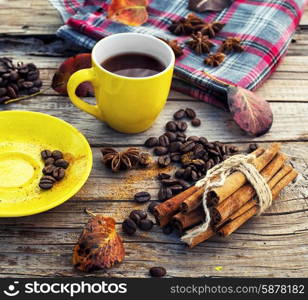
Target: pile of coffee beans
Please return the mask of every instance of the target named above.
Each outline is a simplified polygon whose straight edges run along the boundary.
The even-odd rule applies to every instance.
[[[129,217],[124,220],[122,224],[122,229],[126,234],[131,235],[135,234],[137,230],[137,228],[144,231],[148,231],[152,229],[154,225],[153,221],[147,218],[148,216],[146,212],[142,210],[134,210],[130,213]]]
[[[39,71],[35,64],[31,63],[25,64],[21,62],[14,66],[12,59],[4,57],[0,59],[0,104],[5,102],[11,99],[14,99],[24,95],[28,95],[33,94],[39,92],[42,85],[42,82],[39,77]]]
[[[151,137],[146,140],[144,145],[149,148],[152,148],[155,155],[159,156],[157,162],[159,167],[163,168],[173,163],[177,165],[178,167],[172,178],[171,174],[161,173],[157,176],[161,184],[158,194],[158,200],[162,202],[183,191],[188,188],[202,177],[206,175],[207,171],[239,150],[236,146],[224,144],[220,142],[209,142],[205,137],[191,136],[187,137],[185,132],[188,127],[187,123],[183,120],[184,118],[190,120],[192,126],[197,126],[201,125],[201,121],[197,117],[196,112],[190,108],[177,110],[173,116],[174,120],[168,121],[165,125],[165,133],[159,137]],[[149,207],[149,212],[153,209]]]
[[[63,158],[63,154],[61,151],[57,150],[52,151],[48,150],[43,150],[41,153],[41,157],[44,162],[45,165],[42,171],[44,175],[41,178],[39,183],[39,187],[44,190],[48,190],[52,188],[54,184],[58,181],[61,181],[65,176],[65,171],[68,167],[69,166],[69,162]]]

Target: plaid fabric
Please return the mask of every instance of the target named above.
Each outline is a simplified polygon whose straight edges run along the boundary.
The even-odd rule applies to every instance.
[[[173,83],[173,88],[184,93],[220,107],[226,108],[225,86],[211,80],[204,75],[203,71],[210,73],[220,80],[252,90],[256,89],[277,67],[289,44],[303,12],[306,0],[235,0],[231,6],[218,13],[209,12],[197,14],[207,22],[217,20],[227,24],[213,41],[218,47],[226,37],[236,36],[242,38],[245,51],[241,53],[235,53],[228,55],[226,59],[220,66],[213,68],[206,66],[203,62],[205,56],[198,56],[185,47],[183,56],[176,60],[175,72],[176,78]],[[184,44],[188,37],[177,37],[171,34],[167,29],[171,22],[190,13],[187,7],[188,0],[149,0],[148,12],[149,16],[148,22],[139,27],[132,27],[117,23],[106,19],[106,10],[110,1],[102,0],[50,0],[60,11],[66,23],[56,32],[59,36],[87,48],[91,49],[98,40],[111,34],[122,32],[132,32],[145,33],[167,39],[177,39]]]

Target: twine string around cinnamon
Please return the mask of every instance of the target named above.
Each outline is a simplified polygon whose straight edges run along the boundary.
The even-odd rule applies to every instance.
[[[256,201],[259,207],[258,214],[262,214],[267,208],[271,206],[272,200],[272,193],[270,188],[264,178],[260,174],[252,162],[256,157],[254,154],[246,155],[239,154],[231,157],[209,170],[206,176],[197,182],[195,186],[204,188],[204,193],[202,199],[202,203],[205,215],[205,222],[187,232],[181,239],[184,242],[189,244],[192,239],[201,233],[207,230],[211,222],[211,218],[209,209],[207,205],[207,194],[211,189],[222,186],[229,175],[235,171],[239,171],[243,173],[256,191],[257,197]]]

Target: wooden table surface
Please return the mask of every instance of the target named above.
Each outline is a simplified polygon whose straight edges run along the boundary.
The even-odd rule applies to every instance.
[[[241,132],[233,122],[228,114],[202,102],[179,93],[171,92],[168,103],[153,127],[145,133],[127,136],[113,131],[105,125],[74,107],[67,97],[60,96],[50,89],[40,96],[13,105],[1,106],[0,110],[28,110],[44,112],[69,122],[83,132],[91,144],[94,156],[94,165],[90,178],[81,191],[70,200],[56,208],[41,214],[22,218],[0,218],[0,277],[86,276],[73,269],[71,262],[72,249],[88,217],[82,212],[85,207],[93,211],[115,217],[119,231],[121,222],[131,210],[140,207],[131,201],[135,192],[145,190],[150,192],[154,201],[157,196],[157,183],[154,178],[156,171],[151,170],[130,172],[125,175],[114,175],[101,165],[99,149],[104,143],[110,143],[118,147],[141,146],[148,136],[159,136],[163,131],[163,125],[177,109],[189,107],[196,109],[203,123],[201,128],[189,129],[188,134],[205,136],[211,141],[217,140],[236,144],[245,149],[249,143],[255,142],[266,145],[271,142],[277,141],[282,143],[282,148],[290,157],[291,164],[301,173],[300,182],[302,186],[285,191],[281,196],[263,216],[253,218],[228,238],[215,237],[191,250],[186,249],[175,234],[165,236],[157,226],[152,232],[141,232],[131,237],[123,235],[126,251],[125,262],[105,272],[101,271],[87,276],[146,277],[151,266],[163,265],[171,277],[177,276],[196,277],[200,276],[295,277],[308,277],[308,208],[307,204],[308,190],[308,43],[308,10],[306,10],[298,30],[283,62],[278,69],[256,93],[270,101],[274,114],[274,123],[270,132],[262,137],[252,139]],[[50,86],[51,79],[57,67],[65,58],[59,56],[35,52],[29,38],[43,39],[46,43],[55,40],[55,32],[62,22],[56,10],[45,0],[0,0],[0,56],[12,56],[16,61],[35,62],[40,68],[45,87]],[[30,41],[30,47],[24,46]]]

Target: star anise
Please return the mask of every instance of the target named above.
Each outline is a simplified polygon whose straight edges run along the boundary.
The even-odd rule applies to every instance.
[[[121,170],[129,170],[135,168],[140,164],[140,165],[145,166],[145,152],[141,153],[139,149],[131,147],[121,152],[116,151],[114,148],[106,147],[101,149],[101,151],[103,155],[102,159],[102,163],[112,170],[113,172],[117,172]]]
[[[161,38],[161,40],[168,44],[172,49],[176,57],[178,57],[182,55],[183,55],[183,49],[176,39],[174,40],[166,40]]]
[[[224,60],[226,56],[224,53],[218,52],[214,54],[211,54],[204,60],[205,64],[206,64],[212,67],[216,67],[221,64]]]
[[[201,25],[201,24],[205,24],[205,23],[201,18],[196,15],[192,13],[188,14],[186,18],[187,18],[187,21],[191,23],[192,26]]]
[[[209,53],[212,46],[214,46],[214,44],[210,41],[208,36],[204,35],[203,36],[201,32],[196,32],[198,33],[194,34],[191,35],[192,39],[186,42],[187,45],[196,52],[196,54],[200,55],[204,53]]]
[[[211,38],[215,37],[216,35],[225,25],[224,23],[218,22],[215,21],[215,22],[205,24],[201,24],[194,26],[194,31],[200,31],[203,35],[207,35]]]
[[[223,42],[219,49],[220,52],[228,53],[233,52],[241,52],[245,50],[241,44],[241,39],[237,37],[230,37],[223,41]]]
[[[192,33],[194,29],[193,28],[192,24],[185,18],[181,18],[181,19],[175,21],[168,27],[169,31],[176,35],[188,35]]]

